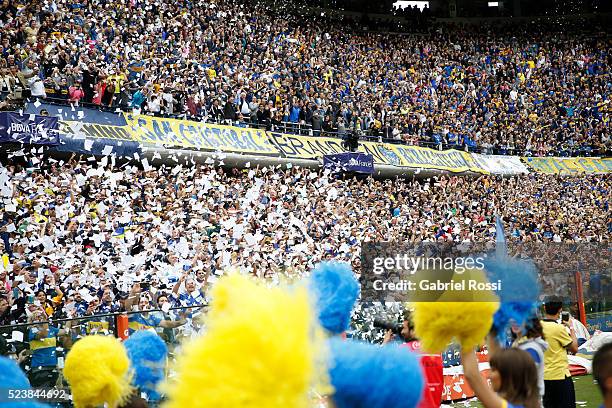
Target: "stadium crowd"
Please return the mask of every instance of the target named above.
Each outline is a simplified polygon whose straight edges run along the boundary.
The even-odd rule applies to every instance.
[[[326,172],[294,167],[286,169],[256,166],[228,171],[209,165],[162,167],[146,171],[127,164],[120,167],[73,158],[66,164],[47,157],[44,164],[33,156],[25,166],[13,165],[0,168],[0,189],[4,204],[0,226],[0,283],[0,325],[44,317],[79,317],[128,309],[159,307],[161,298],[172,306],[196,306],[206,304],[206,284],[214,282],[223,270],[235,268],[274,282],[302,275],[324,258],[351,262],[357,273],[360,269],[360,248],[364,241],[428,241],[479,242],[495,240],[495,216],[501,215],[509,239],[528,242],[608,242],[612,228],[609,206],[611,183],[610,175],[594,175],[577,178],[533,174],[501,179],[490,175],[473,178],[445,176],[423,180],[339,179]],[[142,292],[147,294],[146,304],[139,304]]]
[[[364,20],[315,15],[304,10],[272,9],[254,1],[68,0],[1,1],[0,8],[0,110],[19,110],[25,101],[39,101],[238,125],[319,136],[356,134],[401,143],[535,156],[604,155],[612,152],[610,138],[610,41],[601,27],[534,22],[521,25],[469,27],[433,24],[428,11],[404,10],[404,26],[395,19],[380,23],[377,32],[363,30]],[[13,353],[34,387],[63,385],[63,357],[84,335],[120,333],[118,312],[128,312],[129,333],[153,328],[174,353],[181,340],[199,333],[204,324],[194,317],[209,305],[211,285],[229,270],[238,270],[275,284],[301,278],[322,260],[345,260],[360,275],[362,249],[367,242],[495,242],[500,220],[510,241],[533,244],[609,242],[612,230],[609,202],[612,179],[610,174],[575,177],[528,174],[503,178],[491,175],[472,177],[449,175],[420,179],[351,178],[289,164],[273,167],[250,162],[244,169],[221,167],[223,163],[158,165],[73,155],[69,160],[9,150],[0,152],[0,328],[0,355]],[[586,290],[595,311],[607,310],[612,289],[609,275],[585,273]],[[363,301],[356,305],[349,336],[373,340],[368,331],[373,316],[387,307]],[[545,251],[536,258],[556,273],[565,263],[573,275],[585,258],[557,259],[555,251]],[[561,273],[541,279],[544,291],[571,290],[569,278]],[[462,355],[467,381],[482,380],[472,349]],[[588,260],[603,258],[599,247],[589,247]],[[560,319],[560,308],[545,313],[548,320]],[[382,33],[401,26],[410,33]],[[464,358],[472,358],[473,377]],[[604,378],[595,364],[595,378]],[[533,400],[538,407],[542,389]],[[609,270],[609,258],[600,262]]]
[[[133,110],[152,115],[177,116],[206,121],[247,124],[290,132],[306,132],[315,135],[352,132],[406,143],[453,147],[505,154],[546,155],[603,155],[610,150],[610,43],[595,22],[554,24],[540,21],[524,25],[474,27],[431,25],[427,34],[402,35],[373,32],[351,32],[358,22],[302,14],[297,10],[272,10],[258,3],[223,1],[170,2],[133,0],[107,1],[35,0],[21,6],[14,0],[5,0],[0,7],[0,89],[3,109],[15,109],[24,98],[53,100],[71,104],[88,103],[107,109]]]

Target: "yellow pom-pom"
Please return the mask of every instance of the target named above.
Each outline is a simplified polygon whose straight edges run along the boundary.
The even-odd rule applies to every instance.
[[[93,407],[102,405],[106,403],[111,407],[116,407],[128,398],[132,390],[130,385],[129,366],[129,361],[126,350],[120,341],[112,337],[95,335],[85,337],[74,344],[72,348],[67,355],[64,370],[64,374],[70,386],[75,407]]]
[[[480,344],[488,333],[493,322],[493,315],[498,307],[498,303],[492,302],[423,302],[414,304],[414,319],[415,331],[420,338],[422,349],[431,353],[440,353],[446,348],[453,338],[458,340],[462,346],[468,348]]]
[[[493,316],[499,306],[498,299],[493,292],[486,290],[469,290],[468,281],[488,282],[482,270],[467,270],[464,274],[451,276],[454,282],[465,282],[464,290],[448,290],[441,295],[436,302],[419,302],[413,304],[414,310],[413,318],[416,335],[420,338],[422,349],[431,353],[438,353],[443,351],[453,339],[458,340],[462,347],[469,348],[481,344],[491,328],[493,321]]]
[[[231,275],[220,280],[213,289],[211,307],[205,321],[208,332],[186,344],[179,355],[175,369],[177,375],[161,387],[169,397],[166,408],[200,407],[283,408],[288,407],[297,408],[310,406],[308,391],[322,378],[325,369],[322,360],[323,338],[321,329],[316,329],[316,318],[310,306],[306,288],[299,288],[292,292],[285,291],[279,288],[265,288],[240,275]]]

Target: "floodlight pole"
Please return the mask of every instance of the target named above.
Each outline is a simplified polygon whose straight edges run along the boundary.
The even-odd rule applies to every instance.
[[[586,328],[586,324],[587,326],[586,318],[584,302],[583,285],[581,272],[577,271],[575,273],[576,290],[579,315],[579,319]]]

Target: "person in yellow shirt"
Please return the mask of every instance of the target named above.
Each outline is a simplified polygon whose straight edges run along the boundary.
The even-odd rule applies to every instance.
[[[114,92],[116,98],[118,98],[118,94],[120,94],[122,88],[127,80],[127,75],[123,71],[118,69],[117,71],[113,71],[112,73],[107,79],[112,82],[112,83],[114,87],[113,93]]]
[[[576,353],[578,350],[577,340],[573,329],[569,324],[569,320],[565,321],[561,324],[557,323],[562,311],[563,305],[561,299],[554,297],[550,297],[545,304],[545,317],[542,321],[542,326],[545,338],[549,346],[544,355],[544,374],[545,392],[543,400],[543,404],[544,408],[562,408],[571,407],[575,408],[575,392],[568,364],[567,352]]]

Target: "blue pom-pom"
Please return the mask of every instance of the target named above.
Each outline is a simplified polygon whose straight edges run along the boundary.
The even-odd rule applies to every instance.
[[[30,384],[26,375],[21,369],[15,361],[5,357],[0,357],[0,383],[3,387],[12,388],[30,388]]]
[[[322,326],[330,332],[336,334],[342,333],[348,329],[352,310],[359,294],[359,285],[349,264],[338,262],[322,262],[313,269],[310,281],[310,290],[313,294],[315,299],[319,320]]]
[[[124,343],[134,372],[133,384],[148,393],[155,392],[156,385],[164,378],[164,370],[165,360],[168,352],[167,347],[163,340],[157,334],[144,330],[134,332]]]
[[[498,341],[502,344],[506,344],[507,334],[507,330],[511,323],[513,322],[520,326],[526,322],[531,317],[535,315],[536,304],[532,302],[501,302],[499,308],[494,316],[493,326],[497,334]]]
[[[500,299],[500,307],[494,316],[493,326],[501,343],[505,344],[507,336],[507,328],[511,322],[521,325],[534,315],[537,305],[540,288],[538,281],[538,272],[535,263],[530,259],[523,259],[511,258],[504,253],[499,253],[485,262],[485,268],[491,282],[502,281],[502,289],[497,293]]]
[[[31,387],[28,378],[15,361],[5,357],[0,356],[0,381],[1,387],[8,389],[30,389]],[[32,401],[12,402],[7,401],[0,403],[0,407],[5,408],[48,408],[47,405]]]
[[[419,361],[416,355],[407,348],[391,345],[382,347],[367,343],[347,341],[336,338],[330,340],[330,363],[329,372],[332,385],[335,391],[332,397],[337,408],[409,408],[416,407],[422,396],[424,381]]]

